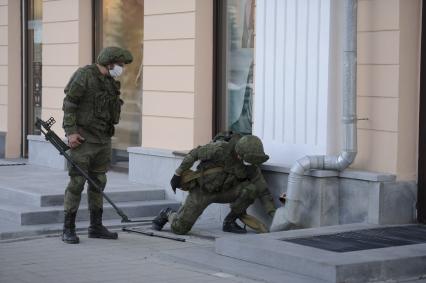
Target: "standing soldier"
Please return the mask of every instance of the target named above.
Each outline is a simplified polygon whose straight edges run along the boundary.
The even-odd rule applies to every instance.
[[[254,135],[242,136],[235,134],[226,139],[217,141],[195,148],[187,154],[171,180],[172,189],[181,188],[189,192],[184,204],[177,213],[168,208],[161,211],[153,221],[152,228],[160,231],[166,223],[170,221],[172,231],[177,234],[185,234],[190,231],[195,222],[209,204],[214,203],[230,203],[231,212],[225,217],[223,224],[223,231],[235,233],[246,233],[246,229],[241,227],[235,222],[239,218],[245,218],[247,209],[258,197],[269,216],[274,216],[275,210],[273,200],[266,183],[258,166],[270,157],[264,153],[262,141]],[[189,170],[196,161],[200,161],[196,172]]]
[[[114,125],[118,123],[123,102],[120,98],[120,82],[114,80],[122,74],[124,64],[130,64],[133,59],[131,53],[124,49],[116,47],[109,47],[102,49],[97,59],[97,63],[80,68],[73,74],[64,91],[66,95],[63,102],[63,109],[64,113],[63,126],[71,149],[70,154],[74,161],[104,188],[107,182],[106,173],[109,167],[111,159],[111,138],[114,134]],[[75,231],[75,221],[77,212],[86,180],[75,168],[69,167],[70,180],[65,192],[64,205],[64,223],[62,239],[65,243],[80,243]],[[103,200],[102,194],[89,184],[87,192],[90,215],[90,225],[88,229],[88,238],[118,239],[118,235],[109,231],[102,224]]]

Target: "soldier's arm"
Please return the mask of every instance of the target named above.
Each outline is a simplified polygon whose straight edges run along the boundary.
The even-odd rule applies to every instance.
[[[62,109],[64,112],[63,123],[63,127],[66,134],[68,136],[72,134],[78,133],[77,129],[76,118],[76,113],[80,103],[81,98],[84,94],[86,88],[85,85],[85,75],[80,68],[74,74],[70,80],[64,91],[66,95],[63,101],[63,105]]]
[[[268,215],[273,216],[276,210],[276,209],[272,195],[268,189],[268,185],[262,174],[261,169],[257,166],[252,165],[249,171],[249,180],[256,186],[257,194],[258,192],[258,197],[262,205],[262,206]]]
[[[185,157],[180,166],[176,169],[175,173],[180,176],[182,172],[187,170],[191,168],[197,160],[204,161],[219,158],[223,153],[223,142],[217,142],[215,143],[210,143],[203,146],[199,146],[190,151]]]

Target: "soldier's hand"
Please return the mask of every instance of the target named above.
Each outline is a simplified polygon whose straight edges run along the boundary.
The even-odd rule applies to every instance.
[[[175,174],[172,178],[170,182],[170,184],[174,193],[176,193],[176,189],[181,187],[181,176]]]
[[[73,149],[79,146],[85,140],[81,135],[77,133],[78,134],[72,134],[68,136],[68,145]]]

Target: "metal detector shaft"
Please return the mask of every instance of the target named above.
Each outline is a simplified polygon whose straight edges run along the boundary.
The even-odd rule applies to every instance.
[[[147,231],[142,231],[130,229],[131,228],[122,227],[122,231],[123,231],[140,234],[148,236],[163,238],[173,240],[182,242],[186,242],[186,239],[184,238],[175,237],[171,236],[161,235],[151,232]]]
[[[103,188],[94,180],[90,177],[88,173],[84,171],[81,167],[77,165],[74,161],[66,152],[70,147],[63,142],[56,134],[55,132],[51,130],[51,126],[56,122],[52,117],[45,122],[39,118],[37,118],[36,125],[44,135],[47,140],[58,150],[61,155],[70,162],[70,164],[78,170],[96,190],[102,194],[102,195],[111,205],[122,219],[121,223],[148,222],[153,220],[144,220],[138,221],[130,220],[126,214],[118,207],[114,203],[103,191]]]

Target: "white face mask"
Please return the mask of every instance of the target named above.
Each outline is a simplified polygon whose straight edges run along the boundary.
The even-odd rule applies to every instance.
[[[109,70],[109,75],[110,73],[111,77],[116,78],[120,76],[123,72],[123,67],[120,66],[115,64],[113,68],[114,69]]]
[[[252,165],[252,164],[243,160],[244,165],[248,166]]]

